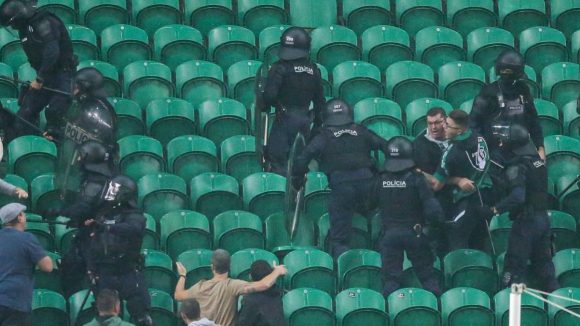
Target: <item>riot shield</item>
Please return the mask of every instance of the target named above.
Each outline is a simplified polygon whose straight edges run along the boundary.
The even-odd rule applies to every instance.
[[[291,181],[292,179],[292,173],[294,161],[305,148],[305,140],[302,134],[298,132],[290,152],[288,161],[286,179],[285,209],[284,213],[285,219],[285,223],[291,242],[293,242],[298,229],[298,225],[304,208],[303,206],[304,202],[304,186],[299,189],[294,189]]]
[[[269,106],[265,105],[262,94],[265,88],[269,69],[267,64],[263,64],[258,70],[255,80],[254,91],[254,127],[255,149],[258,162],[266,172],[267,168],[264,153],[264,149],[267,144],[269,117],[269,113],[271,109]]]

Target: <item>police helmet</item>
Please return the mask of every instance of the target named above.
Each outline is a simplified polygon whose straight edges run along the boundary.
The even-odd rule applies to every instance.
[[[514,81],[520,79],[524,77],[524,71],[525,65],[523,57],[515,50],[510,49],[504,51],[499,55],[495,61],[495,74],[504,80]]]
[[[78,95],[88,94],[99,95],[101,94],[95,94],[103,89],[104,85],[104,78],[102,74],[98,69],[91,67],[87,67],[79,70],[76,74],[75,79],[75,83],[78,90]]]
[[[89,140],[82,143],[79,147],[79,152],[80,164],[87,170],[93,172],[99,173],[106,176],[111,176],[111,173],[109,167],[110,156],[108,152],[106,147],[101,143],[97,141],[93,140]]]
[[[280,38],[281,44],[278,53],[279,58],[286,60],[292,60],[307,57],[310,52],[311,39],[307,32],[303,29],[299,27],[290,27],[284,31]]]
[[[126,175],[120,174],[111,179],[105,186],[103,195],[103,199],[108,202],[114,206],[121,204],[126,204],[131,207],[137,208],[137,185],[133,179]]]
[[[31,18],[35,11],[33,6],[30,2],[26,2],[21,0],[5,0],[0,7],[0,25],[5,27],[8,26],[19,26],[25,23],[30,18]]]
[[[343,125],[354,122],[354,114],[352,109],[346,101],[337,98],[333,98],[326,103],[323,113],[323,121],[324,125],[329,126],[338,126]]]
[[[493,137],[501,141],[504,148],[517,155],[532,155],[537,154],[537,150],[530,140],[530,135],[527,129],[520,124],[513,124],[509,125],[496,125],[492,126]]]
[[[399,172],[411,168],[415,166],[414,155],[414,149],[413,144],[410,140],[405,137],[401,136],[396,136],[387,141],[387,151],[384,165],[384,169],[389,172]]]

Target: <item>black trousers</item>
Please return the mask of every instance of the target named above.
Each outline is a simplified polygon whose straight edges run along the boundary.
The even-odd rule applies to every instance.
[[[139,316],[148,312],[151,306],[151,299],[148,290],[148,285],[143,273],[137,270],[131,270],[127,272],[118,274],[103,273],[99,273],[98,287],[98,291],[105,289],[117,290],[120,300],[126,300],[126,304],[127,310],[132,317]]]
[[[30,326],[30,318],[31,314],[9,308],[8,307],[0,306],[0,326]]]

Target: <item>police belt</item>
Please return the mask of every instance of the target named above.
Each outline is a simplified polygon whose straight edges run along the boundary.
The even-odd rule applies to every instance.
[[[394,231],[398,230],[405,231],[413,231],[417,237],[419,237],[423,234],[422,230],[423,228],[422,224],[418,223],[413,224],[403,223],[392,223],[392,220],[391,223],[383,223],[383,229],[386,231]]]

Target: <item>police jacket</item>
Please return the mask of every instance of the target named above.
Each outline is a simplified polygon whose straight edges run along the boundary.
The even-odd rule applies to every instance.
[[[361,125],[354,122],[340,126],[327,126],[322,128],[320,133],[311,140],[303,151],[294,162],[294,171],[293,175],[304,175],[308,170],[308,164],[312,159],[317,158],[320,164],[320,168],[328,177],[330,183],[351,180],[369,178],[373,176],[371,169],[374,163],[371,155],[371,151],[378,150],[385,150],[387,141],[372,131]]]
[[[67,30],[63,22],[55,15],[45,11],[41,11],[34,14],[29,20],[28,26],[19,29],[19,35],[23,49],[26,54],[30,64],[37,71],[37,76],[48,82],[58,72],[70,69],[73,58],[73,47]]]
[[[513,123],[519,123],[526,127],[530,133],[531,139],[537,147],[544,147],[544,140],[542,130],[539,123],[537,110],[534,103],[532,94],[524,81],[518,80],[513,86],[500,88],[498,81],[492,83],[483,87],[480,92],[474,100],[470,116],[470,128],[483,136],[491,148],[496,148],[498,143],[493,137],[491,128],[493,124],[500,124],[509,121]],[[503,103],[503,108],[500,107],[500,103]]]
[[[244,295],[241,308],[235,323],[236,326],[283,326],[287,325],[282,304],[282,294],[277,285],[274,285],[265,291]]]
[[[427,184],[425,176],[423,174],[412,169],[408,169],[397,173],[387,172],[382,173],[375,184],[373,193],[379,204],[384,228],[411,228],[416,224],[424,224],[427,222],[439,222],[443,221],[444,217],[442,209],[439,203],[435,198],[432,190]]]
[[[284,108],[289,111],[300,111],[307,114],[312,101],[315,119],[315,125],[321,126],[322,122],[321,114],[325,101],[323,86],[319,68],[307,58],[300,58],[295,60],[279,60],[275,62],[269,71],[263,97],[267,107],[273,106],[280,110]]]

